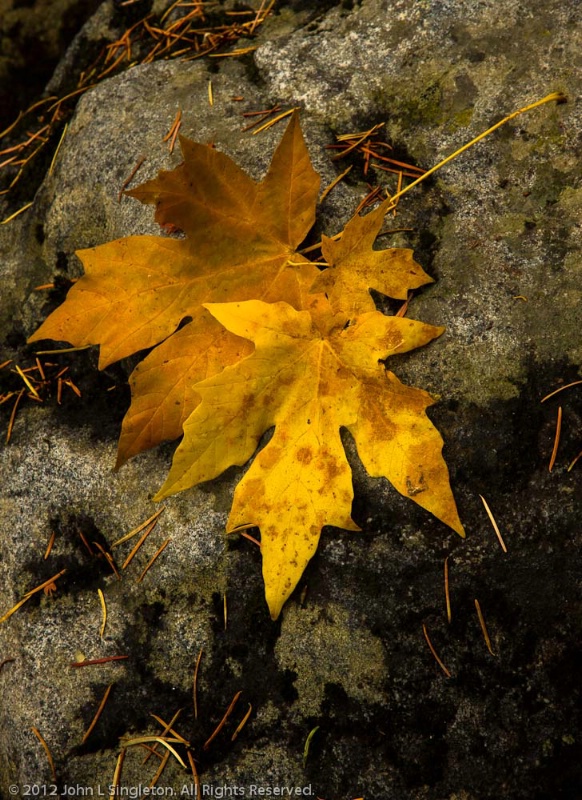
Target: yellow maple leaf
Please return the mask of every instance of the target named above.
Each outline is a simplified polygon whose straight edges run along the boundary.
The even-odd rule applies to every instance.
[[[268,304],[261,301],[206,305],[213,316],[235,335],[254,341],[254,353],[194,387],[202,401],[184,425],[184,439],[175,453],[172,469],[156,500],[217,476],[230,466],[244,464],[252,456],[263,433],[275,425],[273,437],[259,453],[237,487],[227,529],[259,526],[266,596],[272,618],[276,619],[317,547],[322,526],[330,524],[349,530],[358,530],[351,517],[353,493],[350,468],[339,436],[341,426],[352,432],[362,462],[372,476],[384,476],[400,491],[464,536],[450,487],[447,467],[441,455],[442,439],[424,412],[433,401],[427,392],[402,385],[378,360],[422,346],[441,334],[444,329],[372,310],[350,321],[343,313],[335,313],[324,295],[312,295],[308,310],[297,311],[285,303]]]

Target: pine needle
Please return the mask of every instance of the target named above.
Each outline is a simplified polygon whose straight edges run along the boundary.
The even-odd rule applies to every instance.
[[[110,684],[107,688],[96,712],[87,730],[83,736],[81,743],[84,744],[90,735],[98,721],[106,703],[112,688],[114,684]]]
[[[451,678],[451,674],[438,655],[429,637],[426,626],[427,625],[423,624],[423,631],[426,641],[433,656],[444,673],[446,677]]]
[[[507,553],[507,548],[505,544],[495,519],[485,498],[481,495],[479,495],[480,499],[481,499],[487,513],[491,522],[498,539],[502,548],[505,553]]]
[[[559,444],[561,431],[562,417],[562,409],[561,405],[558,409],[556,424],[555,438],[552,452],[548,469],[552,472],[556,460]]]
[[[101,626],[100,631],[100,638],[103,638],[105,628],[107,619],[107,610],[104,596],[102,591],[99,587],[97,590],[102,609],[102,613],[103,617]]]
[[[57,778],[56,771],[53,759],[47,744],[37,728],[33,726],[31,729],[34,734],[38,739],[42,746],[45,751],[51,772],[52,780],[56,783]]]
[[[479,621],[485,641],[487,647],[491,655],[496,656],[492,648],[491,642],[484,619],[479,602],[476,598],[474,601]]]

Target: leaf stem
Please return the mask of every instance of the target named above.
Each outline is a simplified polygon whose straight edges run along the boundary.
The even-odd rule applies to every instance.
[[[509,121],[521,114],[529,111],[548,102],[555,101],[560,104],[567,101],[565,95],[559,92],[554,92],[535,102],[513,112],[461,147],[397,193],[391,199],[393,202],[427,178],[456,157],[500,127]],[[388,211],[395,206],[395,204],[387,209]]]

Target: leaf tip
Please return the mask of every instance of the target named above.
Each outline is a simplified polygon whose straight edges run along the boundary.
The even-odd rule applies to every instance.
[[[281,598],[281,597],[270,596],[266,594],[267,605],[268,605],[270,616],[272,621],[277,621],[281,613],[283,606],[288,598],[286,597]]]

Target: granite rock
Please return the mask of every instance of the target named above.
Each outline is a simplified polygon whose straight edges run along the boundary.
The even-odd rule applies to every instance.
[[[65,568],[52,595],[37,594],[0,627],[0,677],[0,794],[11,784],[52,784],[51,769],[31,726],[40,731],[52,751],[59,785],[108,789],[123,737],[159,732],[151,713],[168,720],[183,707],[176,729],[192,743],[207,796],[238,788],[292,786],[323,797],[358,797],[406,800],[542,800],[581,795],[579,688],[581,463],[566,469],[582,446],[582,394],[577,386],[542,404],[544,394],[580,377],[581,124],[579,86],[580,34],[575,25],[577,2],[363,0],[359,3],[284,3],[262,30],[253,63],[224,58],[216,65],[170,61],[138,66],[97,86],[81,99],[52,174],[45,177],[30,210],[0,229],[2,300],[0,332],[7,358],[34,364],[34,351],[24,341],[64,293],[48,298],[33,288],[58,278],[62,285],[81,273],[75,250],[128,234],[157,232],[151,210],[117,193],[141,155],[140,181],[179,162],[162,141],[179,107],[183,110],[183,133],[199,141],[214,141],[255,177],[263,175],[282,128],[255,137],[241,131],[240,111],[274,104],[301,105],[307,145],[325,186],[345,167],[324,150],[336,135],[381,123],[396,156],[428,168],[505,115],[555,90],[566,93],[567,105],[548,105],[516,118],[401,199],[391,244],[414,246],[417,259],[436,280],[411,301],[409,316],[448,328],[440,341],[389,364],[402,379],[441,396],[431,415],[446,440],[445,452],[467,537],[464,542],[390,487],[365,475],[349,436],[344,437],[354,468],[356,534],[329,529],[279,623],[270,622],[262,594],[259,552],[249,540],[224,537],[224,525],[239,470],[170,500],[145,547],[118,580],[95,542],[106,548],[156,510],[152,500],[172,457],[170,444],[144,454],[113,474],[115,439],[129,397],[125,383],[132,359],[98,374],[93,351],[55,356],[82,391],[81,399],[64,386],[62,402],[21,403],[10,442],[2,451],[1,614],[29,589]],[[350,174],[323,202],[316,235],[339,231],[369,188],[357,163]],[[143,764],[143,752],[129,747],[123,768],[124,787],[147,786],[159,762]],[[192,786],[191,776],[171,757],[158,784],[179,793]],[[205,750],[203,746],[238,690],[242,694],[227,726]],[[509,549],[503,554],[478,495],[487,497]],[[562,434],[555,467],[548,471],[558,405],[563,407]],[[72,661],[125,654],[125,660],[76,670]],[[448,556],[452,612],[448,624],[444,604],[443,565]],[[136,581],[148,559],[167,538],[170,543],[141,582]],[[452,676],[444,677],[423,636],[423,625]],[[487,649],[474,606],[479,599],[495,654]],[[81,741],[109,685],[112,691],[95,729]],[[192,701],[193,668],[202,647],[195,719]],[[251,703],[251,719],[233,742],[230,737]],[[104,3],[95,29],[105,28],[111,5]],[[108,604],[103,634],[99,588]],[[112,550],[119,567],[130,544]],[[42,560],[52,530],[56,535],[52,553]],[[208,79],[213,80],[214,106],[208,105]],[[394,192],[389,177],[377,179]]]

